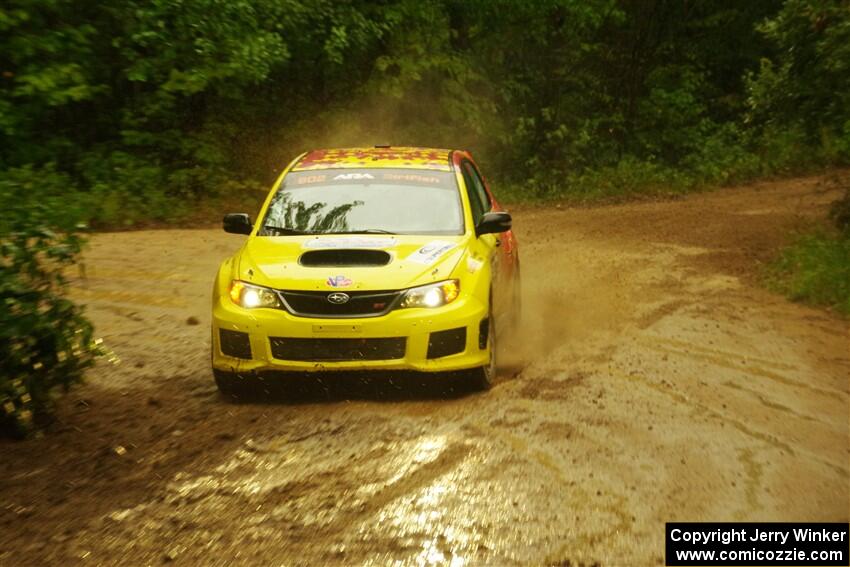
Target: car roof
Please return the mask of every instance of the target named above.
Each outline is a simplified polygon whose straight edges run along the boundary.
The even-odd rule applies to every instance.
[[[377,146],[373,147],[326,149],[315,150],[305,154],[293,167],[291,171],[299,171],[341,168],[397,168],[451,171],[451,154],[452,150],[416,147],[403,147]]]

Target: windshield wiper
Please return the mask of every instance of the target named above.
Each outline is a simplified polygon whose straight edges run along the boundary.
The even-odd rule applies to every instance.
[[[362,230],[348,231],[329,233],[330,234],[386,234],[395,235],[399,233],[381,229],[364,229]]]
[[[267,234],[273,232],[277,235],[296,235],[315,234],[311,232],[299,230],[286,227],[281,227],[265,225],[263,228],[263,232]]]
[[[307,231],[283,227],[265,225],[263,228],[263,233],[267,235],[273,234],[274,235],[332,235],[355,234],[386,234],[395,235],[397,233],[381,229],[367,229],[350,231],[332,232],[323,232]]]

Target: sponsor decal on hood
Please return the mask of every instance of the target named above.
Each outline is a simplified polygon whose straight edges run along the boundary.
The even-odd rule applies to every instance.
[[[457,246],[454,242],[435,240],[424,245],[407,257],[406,260],[412,262],[428,266],[433,264],[446,253]]]
[[[326,281],[327,285],[331,287],[348,287],[353,284],[353,280],[343,275],[329,276]]]
[[[381,249],[391,248],[397,245],[397,238],[374,237],[348,236],[350,237],[326,238],[316,238],[305,241],[301,246],[306,249],[350,249],[354,248]]]

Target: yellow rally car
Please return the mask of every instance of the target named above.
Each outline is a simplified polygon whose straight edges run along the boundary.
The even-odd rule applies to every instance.
[[[276,375],[282,371],[405,370],[432,372],[467,370],[483,389],[490,386],[495,374],[496,334],[515,324],[519,307],[519,263],[517,243],[511,231],[511,216],[500,208],[468,152],[421,148],[379,147],[312,151],[298,157],[284,170],[267,198],[254,225],[244,212],[224,216],[225,231],[249,236],[239,251],[221,264],[213,289],[212,368],[219,390],[232,396],[246,377]]]

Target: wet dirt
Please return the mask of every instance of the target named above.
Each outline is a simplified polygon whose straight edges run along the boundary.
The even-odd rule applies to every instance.
[[[793,304],[757,285],[760,264],[773,256],[792,230],[819,221],[850,176],[845,173],[730,188],[670,201],[581,208],[523,207],[514,210],[521,245],[525,314],[521,338],[510,344],[512,359],[493,390],[479,394],[454,377],[375,379],[363,375],[296,380],[246,403],[228,403],[216,391],[208,368],[210,291],[217,262],[237,248],[241,238],[214,230],[163,230],[96,235],[87,253],[86,277],[75,277],[73,296],[84,302],[106,344],[122,359],[120,365],[101,364],[60,403],[58,417],[43,437],[23,442],[0,441],[0,565],[89,564],[466,565],[470,564],[663,565],[664,521],[847,521],[850,516],[850,332],[847,321],[823,310]]]

